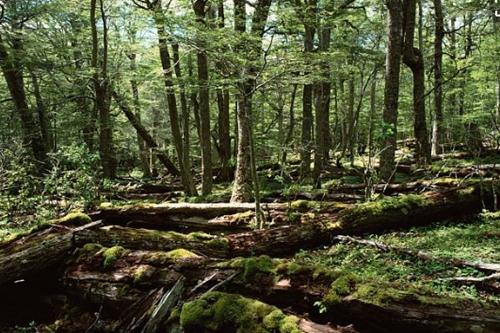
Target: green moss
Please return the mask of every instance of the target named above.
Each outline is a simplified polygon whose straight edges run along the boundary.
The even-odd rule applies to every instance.
[[[130,251],[123,248],[124,247],[118,246],[113,246],[115,247],[108,248],[100,252],[103,257],[103,264],[105,268],[106,268],[112,265],[115,261],[124,256],[128,254]]]
[[[253,257],[246,260],[244,271],[243,278],[246,282],[252,282],[257,274],[266,274],[266,275],[274,273],[273,267],[272,260],[269,256],[265,255],[261,255],[260,257],[256,258]]]
[[[200,256],[190,251],[183,249],[177,249],[175,250],[170,251],[166,253],[165,254],[165,258],[170,259],[189,258],[199,258]]]
[[[306,210],[312,208],[313,208],[317,205],[315,204],[317,203],[306,200],[296,200],[290,204],[291,209],[298,210]]]
[[[227,251],[229,247],[229,241],[227,238],[221,237],[217,237],[208,241],[207,244],[209,246],[212,248],[224,251]]]
[[[348,272],[338,277],[331,285],[331,287],[328,293],[323,300],[327,305],[333,305],[339,303],[343,301],[344,297],[348,296],[356,290],[357,277],[353,274]]]
[[[134,283],[139,283],[151,276],[152,268],[151,266],[147,265],[139,265],[135,271],[134,270],[133,277]]]
[[[186,331],[230,331],[238,333],[256,332],[261,333],[281,332],[282,333],[296,333],[301,332],[298,327],[298,318],[291,316],[286,316],[277,308],[253,299],[245,298],[239,295],[216,292],[209,292],[197,300],[190,302],[184,304],[180,315],[180,323]]]
[[[467,187],[460,189],[457,190],[457,193],[459,197],[469,197],[473,194],[475,193],[476,189],[474,186],[470,186],[468,187]]]
[[[250,223],[253,219],[255,215],[256,214],[252,211],[246,211],[248,212],[238,213],[233,215],[232,217],[231,224],[246,224]]]
[[[74,251],[73,258],[77,258],[75,260],[76,263],[82,263],[90,261],[90,260],[96,256],[96,254],[100,252],[103,248],[100,244],[92,243],[87,243],[81,248],[79,248]]]
[[[400,220],[401,216],[401,212],[406,215],[409,215],[413,210],[422,209],[433,203],[433,200],[420,195],[409,194],[394,198],[390,197],[385,199],[371,202],[367,202],[356,206],[354,208],[345,210],[340,213],[340,223],[343,225],[355,222],[361,223],[372,220],[375,216],[379,217],[383,216],[387,220],[391,219],[391,213]]]
[[[91,218],[87,215],[83,213],[79,212],[73,212],[75,213],[70,213],[63,217],[57,220],[56,219],[57,223],[66,224],[77,225],[79,226],[87,224],[92,222]]]

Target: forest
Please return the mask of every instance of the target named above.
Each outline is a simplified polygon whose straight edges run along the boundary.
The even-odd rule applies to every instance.
[[[500,70],[500,4],[493,0],[164,0],[0,0],[0,332],[11,333],[155,333],[159,332],[254,333],[384,333],[389,332],[500,333]]]

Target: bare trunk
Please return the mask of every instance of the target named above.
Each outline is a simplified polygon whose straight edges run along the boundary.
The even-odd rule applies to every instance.
[[[137,130],[137,142],[139,150],[139,154],[141,169],[143,173],[143,178],[151,178],[152,176],[149,160],[149,153],[144,140],[141,135]],[[135,116],[139,124],[141,124],[141,109],[139,97],[139,91],[137,81],[134,79],[130,80],[131,88],[133,96],[133,101],[135,112]],[[130,69],[135,72],[137,70],[136,59],[136,54],[134,53],[129,54],[130,65]]]
[[[434,156],[439,153],[439,145],[443,143],[443,101],[442,78],[443,49],[444,27],[444,18],[441,0],[434,0],[435,22],[434,58],[434,106],[432,138],[432,145],[431,152]]]
[[[413,76],[413,97],[414,119],[414,133],[416,141],[416,152],[419,162],[425,165],[431,163],[431,152],[428,135],[425,108],[425,76],[424,61],[422,53],[420,49],[414,47],[415,20],[416,12],[416,0],[405,0],[404,6],[405,10],[404,15],[404,41],[403,62],[412,70]]]
[[[211,141],[210,112],[209,74],[208,69],[208,63],[207,56],[204,50],[204,41],[199,41],[200,48],[197,54],[197,60],[199,92],[199,96],[201,135],[200,139],[201,143],[202,161],[202,195],[207,195],[211,193],[212,189],[212,178],[213,174],[212,165]],[[207,26],[204,22],[205,18],[205,7],[207,4],[207,0],[196,0],[193,5],[194,10],[197,17],[197,22],[202,25]]]
[[[102,36],[102,47],[98,47],[100,42],[97,29],[98,21],[96,14],[97,8],[97,0],[91,0],[90,17],[92,32],[92,54],[91,67],[93,71],[92,78],[95,96],[95,109],[97,110],[99,118],[99,152],[102,170],[104,178],[112,179],[116,178],[117,164],[113,140],[113,132],[111,118],[109,85],[111,84],[107,76],[107,67],[108,47],[107,32],[108,34],[107,19],[105,15],[103,0],[99,0],[99,8],[103,27]],[[99,52],[103,54],[99,58]]]
[[[400,68],[402,49],[402,5],[401,0],[388,0],[386,4],[388,11],[387,28],[388,40],[386,56],[386,67],[384,97],[383,122],[383,135],[382,150],[380,156],[380,174],[381,178],[388,182],[391,180],[395,167],[395,153],[397,138],[397,127],[399,84]]]
[[[153,8],[153,13],[158,35],[159,48],[160,58],[163,70],[164,79],[164,83],[167,90],[167,101],[169,112],[169,116],[173,139],[177,154],[177,157],[179,162],[182,181],[186,194],[190,196],[197,196],[197,191],[190,171],[189,166],[185,164],[183,143],[180,128],[176,96],[173,89],[175,86],[173,80],[171,59],[167,41],[168,37],[165,28],[165,19],[162,7],[161,6],[161,1],[158,1]]]

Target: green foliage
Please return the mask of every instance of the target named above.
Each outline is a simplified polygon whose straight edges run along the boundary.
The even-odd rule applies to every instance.
[[[98,192],[100,184],[98,163],[99,157],[96,153],[90,153],[82,144],[81,146],[70,146],[51,154],[52,168],[45,183],[44,192],[46,195],[67,198],[74,201],[78,201],[82,203],[86,209],[91,208],[95,200],[98,200]]]

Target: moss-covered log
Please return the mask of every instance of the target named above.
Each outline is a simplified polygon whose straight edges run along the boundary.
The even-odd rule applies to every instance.
[[[190,230],[192,231],[197,230],[233,232],[241,231],[248,228],[247,223],[234,223],[231,221],[217,220],[215,219],[225,215],[240,214],[246,214],[255,210],[255,204],[251,203],[233,203],[189,204],[143,204],[119,206],[107,205],[101,205],[100,210],[89,215],[95,220],[104,220],[107,225],[115,225],[145,227],[160,230],[174,230],[181,231]],[[284,212],[289,209],[289,205],[272,203],[264,205],[260,208],[270,216],[272,211],[277,211]]]
[[[0,285],[17,280],[22,280],[42,270],[62,263],[66,255],[73,250],[73,239],[75,232],[101,224],[98,222],[91,222],[90,218],[83,214],[70,214],[64,218],[40,225],[34,230],[28,233],[12,235],[11,239],[0,244]],[[72,229],[71,226],[77,226],[81,226]]]
[[[72,262],[65,273],[64,281],[71,294],[92,302],[121,309],[147,294],[148,290],[161,286],[168,289],[182,277],[186,277],[186,289],[185,298],[197,294],[203,294],[214,286],[218,286],[230,293],[239,293],[282,308],[286,307],[299,313],[307,312],[315,319],[324,322],[329,321],[338,324],[350,323],[361,332],[381,333],[386,331],[467,333],[479,331],[487,333],[497,332],[500,322],[500,313],[496,307],[461,298],[454,298],[416,291],[399,290],[386,285],[364,284],[350,273],[339,270],[335,267],[320,269],[313,265],[298,266],[294,261],[274,260],[266,256],[217,262],[180,250],[168,253],[161,252],[131,251],[89,245],[74,253]],[[217,292],[206,294],[199,299],[185,304],[178,318],[182,326],[189,331],[227,332],[226,324],[236,329],[247,329],[244,319],[248,311],[255,311],[251,315],[260,319],[258,325],[263,323],[257,308],[246,309],[248,302],[258,302],[236,295]],[[317,328],[304,329],[306,325],[300,326],[304,332],[355,332],[351,330],[311,324]],[[226,310],[232,312],[231,316],[221,320]],[[267,326],[263,329],[273,330]]]

